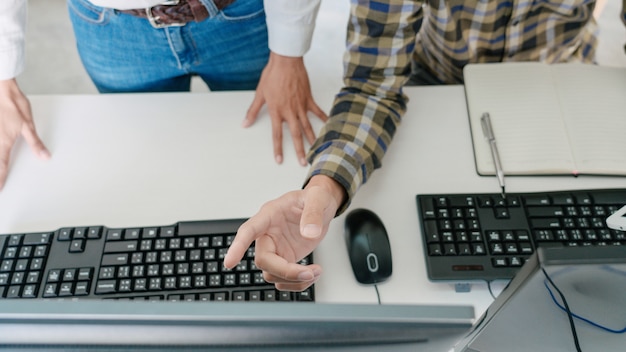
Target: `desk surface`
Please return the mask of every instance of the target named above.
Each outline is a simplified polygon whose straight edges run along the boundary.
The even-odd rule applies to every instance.
[[[185,220],[249,217],[265,202],[302,185],[307,169],[298,165],[288,132],[285,131],[285,161],[281,166],[274,163],[270,134],[270,120],[266,112],[250,129],[240,128],[252,96],[253,92],[195,93],[114,95],[30,96],[38,131],[52,153],[52,160],[45,162],[36,159],[22,140],[14,150],[9,178],[0,196],[0,233],[48,231],[67,226],[104,225],[108,227],[166,225]],[[478,317],[492,301],[485,283],[474,283],[470,293],[456,293],[452,284],[429,282],[426,273],[414,195],[423,193],[499,192],[496,178],[478,176],[475,170],[463,86],[407,87],[410,100],[408,112],[379,170],[356,196],[350,208],[365,207],[377,213],[385,224],[391,240],[394,269],[392,277],[379,287],[382,303],[429,304],[473,304]],[[376,294],[373,287],[359,285],[354,279],[347,256],[343,235],[343,215],[332,222],[328,235],[315,253],[315,260],[325,268],[325,273],[316,285],[317,302],[343,302],[376,303]],[[507,190],[513,192],[610,187],[626,188],[626,178],[581,176],[575,177],[507,177]],[[319,94],[318,103],[329,112],[332,96]],[[322,123],[314,121],[315,129]]]

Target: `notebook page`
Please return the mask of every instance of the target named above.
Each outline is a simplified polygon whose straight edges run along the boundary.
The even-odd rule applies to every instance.
[[[558,87],[559,99],[579,173],[626,175],[626,68],[610,67],[603,67],[594,65],[572,64],[553,65],[554,78]]]
[[[480,118],[485,111],[490,113],[493,129],[505,175],[558,174],[571,173],[575,168],[558,101],[558,95],[551,78],[549,65],[537,63],[499,63],[468,65],[464,70],[466,94],[478,174],[484,175],[495,174],[495,168],[489,147],[481,128]]]

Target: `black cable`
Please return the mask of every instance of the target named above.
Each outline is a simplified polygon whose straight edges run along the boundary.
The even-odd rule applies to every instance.
[[[381,303],[380,295],[379,292],[378,288],[376,284],[374,284],[374,286],[376,293],[379,306]]]
[[[582,352],[580,347],[578,338],[574,322],[573,316],[566,299],[563,294],[560,290],[552,280],[543,267],[541,269],[544,275],[549,282],[554,288],[559,295],[562,301],[566,311],[568,318],[576,349],[577,352]]]
[[[619,329],[613,329],[606,326],[600,324],[592,320],[579,315],[572,311],[572,316],[578,319],[595,327],[610,333],[619,334],[626,333],[626,327]],[[552,300],[561,310],[566,311],[564,306],[560,303],[559,303],[554,294],[546,282],[544,282],[544,285],[548,291]]]
[[[492,289],[492,286],[493,280],[485,280],[487,284],[488,288],[488,290],[493,299],[496,300],[497,297],[495,295]]]

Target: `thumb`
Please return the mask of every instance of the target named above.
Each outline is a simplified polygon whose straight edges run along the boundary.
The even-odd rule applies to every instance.
[[[324,217],[325,211],[330,205],[328,199],[329,197],[324,196],[320,189],[314,188],[308,192],[303,209],[300,224],[300,231],[303,237],[310,239],[321,237],[324,226],[325,216]]]

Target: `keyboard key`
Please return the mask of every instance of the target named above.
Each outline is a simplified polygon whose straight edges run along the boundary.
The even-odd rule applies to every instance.
[[[77,227],[79,228],[74,228],[72,239],[86,239],[87,237],[87,228],[85,227]]]
[[[139,239],[141,234],[141,230],[139,229],[126,229],[124,232],[124,240],[135,240]]]
[[[89,282],[87,281],[82,281],[77,283],[74,291],[74,295],[77,296],[84,296],[88,295],[89,291]]]
[[[96,286],[95,293],[97,294],[101,294],[112,293],[116,292],[116,284],[117,284],[116,280],[99,280]]]
[[[23,235],[22,235],[14,234],[16,235],[12,235],[9,237],[8,246],[14,246],[12,247],[20,246],[22,241]]]
[[[439,256],[443,255],[443,252],[441,246],[438,244],[429,244],[428,246],[429,250],[428,254],[431,256]]]
[[[58,293],[59,297],[65,297],[72,296],[73,294],[73,283],[71,282],[64,282],[59,285],[59,291]]]
[[[104,249],[104,253],[118,253],[133,252],[137,250],[138,241],[134,240],[128,241],[114,241],[106,243]]]
[[[90,227],[88,228],[87,237],[89,239],[97,239],[101,238],[102,228],[103,227],[98,226],[96,227]]]
[[[63,272],[63,274],[62,281],[66,281],[64,282],[70,281],[74,281],[76,277],[77,271],[77,269],[65,269]]]
[[[297,300],[300,301],[313,301],[313,299],[311,293],[309,289],[308,289],[301,292],[296,292]]]
[[[24,298],[36,298],[36,297],[37,291],[36,293],[37,286],[35,285],[25,285],[23,289],[21,297]]]
[[[81,268],[78,270],[77,279],[79,280],[88,281],[92,279],[93,268]]]
[[[69,252],[72,253],[79,253],[84,251],[85,247],[85,240],[83,239],[75,239],[70,242]]]
[[[10,275],[9,273],[0,273],[0,286],[3,286],[8,284],[9,283],[9,279]]]
[[[109,241],[121,240],[122,238],[122,230],[120,229],[111,229],[107,231],[107,233],[106,240]]]
[[[101,265],[105,266],[116,265],[123,265],[128,264],[128,254],[108,254],[102,256],[102,260]]]
[[[43,296],[45,298],[50,298],[57,297],[57,284],[55,283],[45,284]]]
[[[48,244],[50,243],[51,235],[50,233],[43,233],[39,234],[25,234],[23,244],[24,246],[29,245],[35,245]]]
[[[22,286],[20,285],[12,285],[14,286],[9,286],[7,291],[6,292],[6,298],[19,298],[21,294],[22,288]]]
[[[68,241],[72,239],[73,228],[63,228],[58,231],[58,238],[57,236],[58,241]]]

